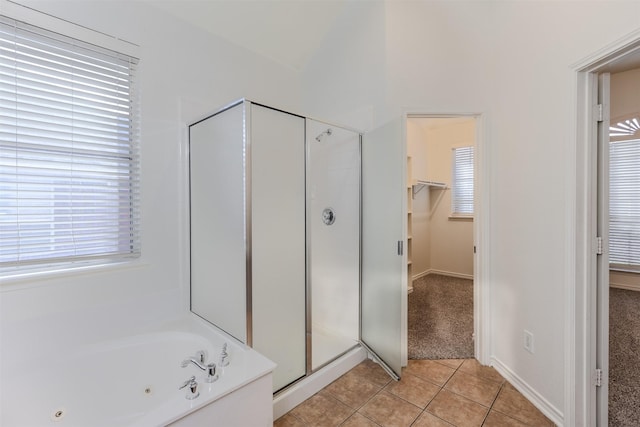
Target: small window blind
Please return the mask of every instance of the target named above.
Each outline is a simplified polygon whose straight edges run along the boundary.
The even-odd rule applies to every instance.
[[[610,142],[610,190],[609,201],[610,205],[609,226],[609,254],[611,266],[625,269],[640,270],[640,139]]]
[[[28,266],[100,259],[112,260],[140,255],[140,230],[139,213],[140,179],[136,105],[134,94],[136,59],[0,16],[0,272]]]
[[[451,199],[452,205],[452,216],[469,216],[473,215],[474,209],[474,149],[471,145],[470,147],[453,148],[452,186],[452,195]]]

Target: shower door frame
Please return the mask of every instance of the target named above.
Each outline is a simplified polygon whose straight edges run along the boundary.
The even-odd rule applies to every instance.
[[[363,304],[364,252],[363,248],[365,216],[363,200],[364,190],[364,152],[363,145],[376,135],[382,135],[382,149],[388,154],[395,151],[399,160],[407,156],[403,142],[402,119],[398,118],[391,121],[366,133],[343,125],[339,125],[307,116],[305,132],[305,144],[310,144],[309,121],[351,132],[358,137],[358,149],[359,153],[358,212],[359,225],[358,234],[358,257],[359,261],[358,272],[358,337],[354,344],[324,363],[313,368],[313,330],[312,290],[313,286],[310,269],[309,253],[313,237],[308,238],[310,226],[307,222],[307,322],[307,377],[344,356],[360,346],[396,381],[400,378],[400,367],[395,365],[406,366],[407,309],[406,298],[402,301],[402,295],[406,295],[406,271],[400,269],[391,286],[398,285],[395,291],[400,298],[396,329],[400,333],[398,348],[391,352],[398,354],[389,355],[388,348],[380,348],[390,357],[399,359],[390,364],[377,353],[380,342],[370,345],[363,338]],[[383,243],[386,249],[382,249],[377,255],[384,253],[384,261],[406,265],[406,255],[402,253],[394,254],[388,251],[388,245],[395,246],[402,238],[402,227],[406,212],[402,210],[402,206],[406,206],[403,178],[406,174],[405,162],[400,162],[399,179],[398,185],[389,190],[400,197],[399,205],[395,208],[400,228],[399,235],[387,234]],[[310,181],[308,177],[309,172],[307,168],[305,172],[307,184],[307,203],[309,203]],[[385,322],[385,332],[390,332]],[[389,162],[389,157],[384,157],[385,162]],[[376,186],[376,197],[380,191]],[[377,223],[378,228],[386,224]],[[309,153],[309,148],[305,146],[305,151]],[[309,210],[306,215],[309,220]],[[307,166],[310,159],[306,159]],[[390,290],[386,288],[382,292]],[[389,220],[385,217],[384,222]]]
[[[311,271],[311,262],[310,258],[312,239],[308,238],[311,227],[310,222],[310,202],[309,198],[311,182],[309,175],[308,165],[310,161],[310,148],[307,146],[309,138],[309,121],[321,123],[330,127],[335,127],[355,134],[358,138],[358,169],[358,192],[357,197],[359,198],[358,209],[359,226],[357,235],[359,243],[358,262],[358,299],[361,300],[361,295],[360,290],[362,278],[361,263],[362,265],[362,250],[361,246],[362,238],[362,205],[361,201],[362,193],[362,133],[355,129],[342,125],[338,125],[322,120],[305,116],[305,170],[306,192],[305,198],[307,207],[306,216],[307,229],[305,234],[306,244],[306,290],[307,299],[306,304],[306,377],[321,370],[331,363],[352,351],[361,344],[360,337],[360,325],[358,328],[358,341],[354,341],[354,344],[342,352],[334,356],[329,360],[313,368],[313,311],[312,307],[313,301],[312,295],[313,291]],[[360,317],[360,308],[358,306],[357,313],[359,319]],[[321,135],[326,134],[325,130]]]

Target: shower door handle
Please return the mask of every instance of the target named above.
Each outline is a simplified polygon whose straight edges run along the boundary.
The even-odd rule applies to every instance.
[[[397,243],[397,254],[400,256],[404,255],[403,254],[403,241],[401,240],[400,239]]]

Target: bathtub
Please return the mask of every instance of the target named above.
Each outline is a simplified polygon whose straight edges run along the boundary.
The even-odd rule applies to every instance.
[[[145,333],[76,348],[68,354],[42,354],[38,364],[13,372],[4,372],[3,379],[0,424],[4,427],[58,426],[62,427],[179,426],[272,426],[273,420],[271,374],[275,367],[273,363],[253,350],[225,336],[191,314],[184,318]],[[218,380],[212,383],[204,382],[205,373],[192,364],[182,369],[181,362],[201,350],[205,351],[208,362],[218,362],[223,343],[227,343],[228,367],[218,367]],[[193,374],[197,378],[200,395],[192,400],[186,399],[186,389],[177,390]]]

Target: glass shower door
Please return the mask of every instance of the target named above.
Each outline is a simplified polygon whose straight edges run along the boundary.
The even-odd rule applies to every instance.
[[[363,208],[362,243],[361,331],[361,340],[393,377],[400,377],[403,360],[403,345],[406,349],[407,287],[405,278],[406,258],[402,248],[405,238],[403,220],[406,216],[404,209],[406,202],[403,198],[405,191],[405,155],[402,145],[400,120],[398,119],[367,133],[362,144],[362,204]]]

